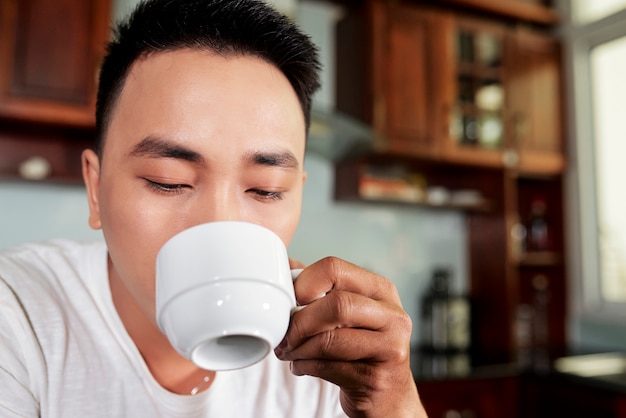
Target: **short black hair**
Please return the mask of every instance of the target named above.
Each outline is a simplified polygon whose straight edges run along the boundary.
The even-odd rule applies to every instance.
[[[98,155],[102,157],[103,140],[116,102],[120,95],[132,64],[139,58],[153,53],[184,49],[211,50],[222,55],[253,55],[276,66],[286,77],[295,91],[301,105],[307,130],[310,124],[311,103],[313,94],[320,87],[319,72],[321,67],[316,46],[292,21],[261,0],[142,0],[128,17],[115,27],[113,39],[107,44],[107,52],[100,70],[96,109],[96,135]]]

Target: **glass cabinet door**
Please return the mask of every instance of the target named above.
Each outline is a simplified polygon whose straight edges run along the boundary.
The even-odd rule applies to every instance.
[[[503,147],[504,131],[504,106],[503,59],[504,37],[502,32],[484,30],[479,26],[469,26],[459,25],[455,33],[456,79],[456,96],[452,111],[450,137],[458,146],[491,149],[499,149]]]

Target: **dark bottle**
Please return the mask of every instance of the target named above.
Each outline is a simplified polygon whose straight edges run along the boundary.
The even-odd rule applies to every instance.
[[[450,282],[451,274],[449,270],[444,268],[437,268],[433,273],[431,287],[422,300],[422,331],[421,335],[422,345],[426,350],[438,352],[462,352],[468,350],[470,343],[470,311],[469,300],[465,296],[450,294]]]
[[[470,306],[469,299],[465,296],[453,294],[450,290],[451,272],[445,268],[438,268],[433,271],[431,286],[422,299],[421,332],[420,372],[423,376],[432,377],[450,376],[454,375],[459,376],[467,374],[470,368]]]
[[[544,198],[538,196],[533,199],[531,203],[531,208],[527,231],[527,251],[547,251],[550,245],[549,240],[549,227],[546,219],[547,205]]]

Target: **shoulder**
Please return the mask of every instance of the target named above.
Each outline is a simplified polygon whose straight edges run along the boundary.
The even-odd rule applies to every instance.
[[[82,242],[67,240],[52,240],[43,242],[23,244],[15,247],[0,250],[0,279],[6,281],[9,285],[27,280],[35,280],[44,277],[52,277],[60,275],[66,275],[70,272],[77,276],[83,273],[92,265],[104,261],[106,257],[106,248],[103,242],[98,241],[90,242]]]
[[[41,308],[48,305],[62,306],[68,299],[68,295],[80,293],[93,293],[93,288],[106,277],[106,248],[103,242],[80,242],[65,240],[56,240],[38,243],[26,244],[0,251],[0,299],[11,299],[27,311],[36,305]]]
[[[27,243],[8,248],[0,249],[0,263],[4,260],[29,260],[34,261],[37,259],[48,259],[61,256],[66,256],[78,255],[100,250],[105,250],[105,245],[103,241],[78,241],[66,239],[54,239],[46,241]]]

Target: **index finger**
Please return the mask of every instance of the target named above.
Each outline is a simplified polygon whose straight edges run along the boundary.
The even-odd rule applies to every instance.
[[[390,301],[400,305],[400,300],[397,290],[391,281],[383,277],[337,257],[326,257],[312,264],[305,268],[294,283],[296,296],[299,304],[308,304],[333,290],[340,290],[360,294],[379,301]]]

